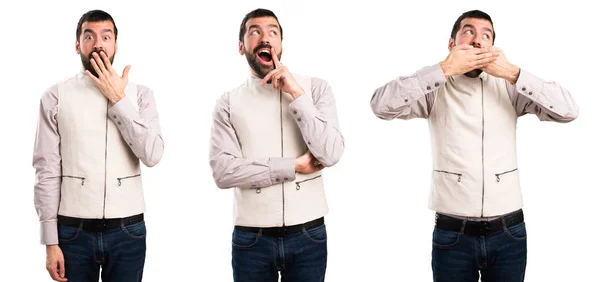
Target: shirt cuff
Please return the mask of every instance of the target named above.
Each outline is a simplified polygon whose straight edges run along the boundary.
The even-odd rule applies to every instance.
[[[305,93],[293,101],[289,105],[289,111],[299,127],[303,127],[305,123],[313,119],[319,113],[312,101]]]
[[[295,166],[294,164],[295,158],[272,158],[269,165],[271,181],[274,184],[291,181],[295,180]]]
[[[436,90],[445,84],[447,80],[440,65],[441,64],[436,64],[423,68],[416,73],[419,83],[421,89],[423,93],[428,93]]]
[[[57,221],[43,221],[45,222],[40,222],[41,244],[46,245],[55,245],[59,243],[58,236],[58,230]]]
[[[554,102],[547,92],[544,88],[544,83],[541,79],[522,69],[521,68],[517,81],[515,85],[518,93],[527,97],[549,111],[554,113],[560,116],[566,116],[568,110],[560,103]]]
[[[124,97],[109,109],[109,116],[119,127],[124,126],[123,122],[127,123],[131,123],[138,115],[138,113],[135,108],[133,104],[125,97]],[[118,123],[121,122],[121,124]]]

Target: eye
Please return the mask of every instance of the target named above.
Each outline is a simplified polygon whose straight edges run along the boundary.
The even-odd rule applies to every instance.
[[[484,38],[486,39],[490,39],[492,37],[488,34],[484,34]]]
[[[277,31],[273,30],[269,32],[273,35],[277,35]]]
[[[465,33],[466,34],[472,35],[473,33],[473,31],[469,29],[470,30],[466,30]]]
[[[258,31],[256,30],[254,30],[250,32],[250,35],[258,35]]]
[[[91,40],[92,38],[92,36],[90,35],[86,35],[84,38],[84,40]]]
[[[104,40],[108,40],[112,37],[108,36],[104,36],[103,38]]]

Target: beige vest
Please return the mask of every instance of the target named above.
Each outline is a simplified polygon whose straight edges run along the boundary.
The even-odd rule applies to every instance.
[[[474,217],[501,215],[521,208],[523,203],[520,187],[516,156],[516,128],[517,116],[508,94],[505,80],[482,73],[478,78],[471,78],[461,75],[452,77],[438,90],[429,120],[433,151],[433,172],[429,208],[438,212],[456,215]]]
[[[108,118],[109,102],[84,73],[80,73],[72,78],[58,84],[58,129],[61,137],[60,150],[62,161],[62,173],[61,196],[59,210],[60,215],[83,218],[116,218],[125,217],[145,212],[145,208],[140,171],[139,159],[134,155],[122,137],[115,123]],[[126,98],[137,108],[137,88],[135,84],[129,83],[126,88]]]
[[[299,157],[308,150],[296,123],[289,112],[289,105],[292,100],[289,94],[274,90],[270,84],[261,87],[259,78],[250,77],[246,83],[230,92],[230,119],[238,137],[244,158],[253,159],[276,157]],[[235,224],[244,226],[265,227],[271,227],[288,226],[307,222],[325,215],[328,211],[321,171],[308,175],[296,173],[296,180],[257,189],[250,189],[234,188],[235,203],[234,208]],[[311,83],[310,77],[294,75],[295,79],[301,86],[308,97],[312,100]]]

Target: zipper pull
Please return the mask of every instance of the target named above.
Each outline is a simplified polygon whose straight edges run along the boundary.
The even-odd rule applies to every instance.
[[[459,174],[458,177],[458,182],[461,182],[462,174]]]
[[[118,186],[121,186],[121,178],[117,178],[118,182]]]
[[[296,182],[296,190],[300,190],[301,187],[300,186],[299,182]]]
[[[257,194],[260,194],[261,193],[261,189],[259,188],[257,188],[256,191]]]
[[[499,174],[495,174],[496,176],[496,181],[499,182],[500,182],[500,176],[499,178],[500,175]]]

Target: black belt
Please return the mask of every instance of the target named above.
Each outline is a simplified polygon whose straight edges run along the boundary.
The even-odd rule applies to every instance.
[[[58,215],[58,223],[62,225],[74,227],[90,232],[102,232],[109,229],[120,228],[121,226],[125,226],[141,222],[144,220],[144,215],[142,214],[132,216],[123,218],[99,219],[87,219],[70,217]]]
[[[504,229],[504,226],[509,227],[524,222],[524,217],[523,212],[520,208],[519,210],[490,221],[474,221],[461,219],[441,214],[436,214],[436,227],[445,230],[449,231],[462,232],[467,235],[476,236],[485,236]],[[463,228],[463,222],[464,224],[464,231]]]
[[[301,224],[289,226],[277,227],[260,228],[260,227],[235,226],[236,229],[243,231],[257,233],[261,233],[262,235],[274,237],[284,237],[293,234],[302,232],[305,229],[309,229],[320,226],[324,224],[324,216],[315,220]]]

